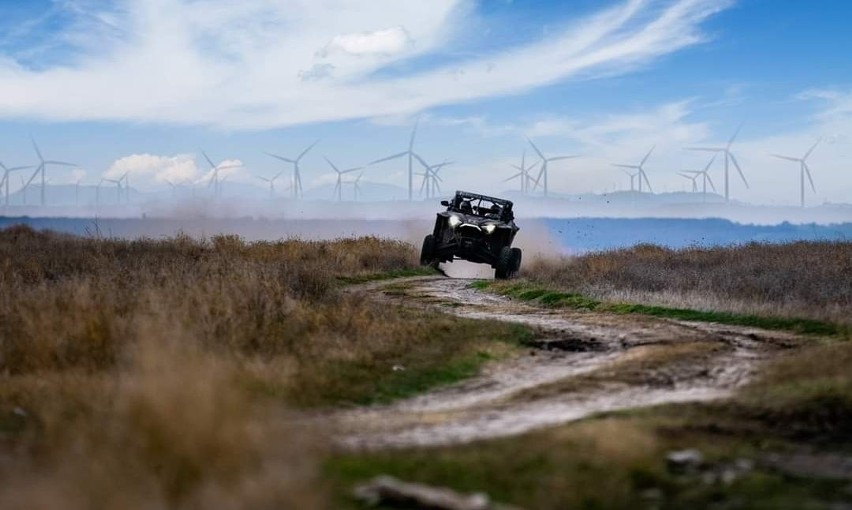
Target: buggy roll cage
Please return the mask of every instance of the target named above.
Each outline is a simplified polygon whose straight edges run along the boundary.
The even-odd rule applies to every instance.
[[[466,201],[471,202],[478,201],[480,205],[483,200],[499,206],[501,210],[500,215],[500,219],[507,222],[512,221],[514,217],[512,212],[513,202],[509,200],[463,191],[456,191],[455,195],[452,201],[442,200],[441,205],[448,207],[448,211],[470,213],[470,211],[462,211],[461,207],[462,203]],[[475,211],[480,211],[480,214],[473,213],[479,216],[485,216],[486,213],[478,205],[471,208]]]

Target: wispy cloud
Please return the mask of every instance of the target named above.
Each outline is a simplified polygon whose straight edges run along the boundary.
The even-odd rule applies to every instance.
[[[89,8],[87,20],[96,20],[101,28],[80,45],[81,57],[42,69],[33,69],[16,60],[14,54],[0,55],[0,116],[60,120],[100,119],[162,122],[253,129],[354,118],[405,115],[437,106],[523,92],[555,82],[627,70],[706,39],[699,27],[707,18],[731,5],[731,0],[627,0],[571,23],[541,39],[493,54],[415,70],[403,75],[377,72],[411,58],[460,44],[452,35],[464,30],[470,4],[464,0],[375,0],[308,0],[231,2],[223,0],[125,0],[114,8],[95,10],[87,4],[74,3],[75,8]],[[78,24],[73,24],[61,36],[70,41],[82,34]]]

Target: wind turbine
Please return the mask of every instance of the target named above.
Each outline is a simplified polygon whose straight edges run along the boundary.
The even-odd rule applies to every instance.
[[[729,201],[729,163],[733,163],[734,166],[739,174],[747,189],[750,187],[735,157],[730,149],[733,143],[737,137],[741,129],[743,124],[740,125],[724,147],[695,147],[687,148],[687,150],[720,153],[724,153],[724,175],[725,179],[724,184],[725,198],[726,202]]]
[[[612,166],[636,170],[636,174],[638,177],[638,191],[643,193],[643,179],[647,187],[649,192],[653,192],[649,181],[644,169],[644,165],[647,161],[654,150],[656,146],[653,146],[638,165],[614,164]],[[631,174],[631,182],[633,177]]]
[[[819,144],[823,138],[820,138],[805,154],[802,158],[796,158],[774,154],[772,156],[782,159],[794,162],[798,162],[800,167],[800,199],[801,207],[805,207],[805,176],[807,176],[814,194],[816,192],[814,182],[812,178],[809,166],[807,164],[807,159]]]
[[[698,193],[698,188],[697,179],[702,173],[698,171],[681,171],[677,174],[691,181],[691,193]]]
[[[5,196],[4,205],[7,206],[9,205],[9,198],[10,192],[9,190],[11,177],[11,173],[16,171],[25,170],[33,167],[31,166],[7,167],[0,161],[0,167],[4,171],[2,179],[0,179],[0,190],[5,186]]]
[[[122,190],[122,180],[120,179],[116,179],[102,178],[102,183],[103,181],[107,182],[112,183],[117,185],[117,204],[121,204]]]
[[[219,179],[219,172],[223,170],[241,167],[241,164],[221,165],[214,164],[207,154],[202,149],[201,153],[210,166],[212,171],[212,173],[207,185],[209,188],[212,184],[214,188],[214,196],[218,198],[221,193],[221,184],[222,180]]]
[[[45,195],[46,183],[45,169],[47,165],[74,166],[74,164],[65,162],[49,160],[45,160],[41,152],[34,139],[32,139],[32,144],[39,159],[39,164],[29,180],[25,185],[25,187],[29,187],[33,180],[40,174],[41,176],[41,205],[42,207],[46,205]]]
[[[129,204],[130,202],[130,196],[129,175],[129,171],[127,171],[118,178],[119,183],[124,182],[125,202]]]
[[[75,188],[75,206],[79,206],[79,189],[82,178],[78,178],[75,182],[74,184]]]
[[[299,154],[295,159],[288,158],[278,155],[272,153],[266,152],[267,155],[282,161],[289,163],[293,165],[293,172],[292,183],[293,197],[297,199],[303,198],[303,190],[299,164],[301,160],[320,140],[316,140]]]
[[[539,149],[530,138],[526,138],[540,158],[540,163],[541,167],[537,176],[534,182],[533,191],[538,188],[540,182],[543,176],[543,194],[546,198],[548,195],[548,165],[550,162],[580,157],[575,155],[567,156],[558,156],[547,158]]]
[[[635,178],[640,175],[638,171],[634,173],[629,171],[625,169],[622,169],[623,172],[630,177],[630,191],[633,192],[635,191]]]
[[[716,190],[715,186],[709,174],[709,170],[715,160],[717,155],[715,153],[703,170],[699,171],[689,170],[680,173],[682,176],[684,173],[693,174],[697,179],[698,175],[702,177],[702,201],[706,203],[707,187],[708,182],[709,183],[714,193]],[[693,180],[693,192],[697,192],[695,180]]]
[[[355,167],[344,170],[341,170],[336,167],[333,162],[326,157],[323,157],[326,161],[332,168],[336,172],[337,176],[334,191],[336,193],[338,202],[342,202],[342,179],[345,174],[353,172],[361,169],[363,167]]]
[[[360,181],[363,176],[363,172],[361,172],[354,181],[350,181],[353,185],[353,191],[354,201],[357,201],[362,192],[360,185]]]
[[[414,159],[419,157],[413,150],[417,130],[419,122],[420,121],[416,121],[411,134],[407,150],[393,155],[370,162],[368,165],[372,165],[402,157],[408,156],[408,197],[409,201],[413,201],[413,182],[414,172],[413,167]],[[426,166],[421,159],[421,164]]]
[[[275,185],[275,181],[283,174],[283,170],[270,178],[262,176],[256,176],[260,179],[269,184],[270,199],[274,198]]]
[[[424,187],[426,191],[426,198],[431,198],[440,193],[440,187],[439,182],[443,182],[438,173],[443,167],[453,164],[451,161],[445,161],[439,164],[433,165],[429,165],[423,158],[416,154],[414,156],[423,167],[425,172],[414,174],[423,177],[419,193],[422,197]]]
[[[95,188],[96,193],[95,200],[95,204],[97,208],[100,204],[100,189],[102,185],[105,180],[103,177],[98,183]]]
[[[520,177],[521,191],[521,195],[526,195],[529,190],[529,183],[536,181],[530,176],[530,171],[534,169],[537,163],[533,163],[528,167],[526,166],[525,161],[526,150],[522,154],[521,162],[520,166],[512,164],[511,166],[519,171],[518,173],[507,178],[502,182],[506,182]]]

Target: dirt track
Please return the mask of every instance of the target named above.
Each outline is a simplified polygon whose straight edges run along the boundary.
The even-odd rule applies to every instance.
[[[543,309],[470,288],[471,280],[433,277],[366,285],[356,290],[380,299],[401,300],[404,304],[437,306],[446,312],[473,318],[504,320],[531,325],[538,333],[535,343],[522,355],[487,366],[482,374],[464,382],[390,405],[341,412],[336,416],[342,444],[356,448],[377,448],[455,444],[486,438],[510,435],[580,419],[597,413],[666,403],[709,400],[724,397],[750,377],[757,363],[781,349],[797,344],[793,334],[706,323],[686,322],[633,315],[616,315],[591,312]],[[404,292],[384,293],[386,288],[404,283]]]

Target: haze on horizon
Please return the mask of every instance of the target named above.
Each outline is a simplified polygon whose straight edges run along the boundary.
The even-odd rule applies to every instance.
[[[845,50],[852,46],[852,36],[842,23],[852,17],[852,5],[838,0],[809,5],[799,2],[693,0],[561,1],[375,0],[249,0],[238,3],[216,0],[39,0],[25,3],[0,1],[0,161],[11,167],[37,163],[29,137],[36,138],[46,158],[74,162],[80,167],[49,168],[50,183],[95,182],[129,173],[134,189],[156,192],[169,190],[168,181],[205,182],[210,176],[201,149],[217,163],[243,165],[222,171],[228,182],[267,188],[262,179],[290,169],[264,152],[294,157],[316,140],[320,142],[301,163],[305,190],[334,185],[336,177],[324,157],[347,169],[405,150],[413,124],[419,120],[417,151],[432,164],[451,159],[455,163],[442,171],[444,193],[460,187],[495,194],[515,185],[503,182],[523,153],[535,157],[525,138],[532,137],[547,155],[580,155],[550,164],[550,191],[555,194],[601,193],[629,187],[629,178],[611,163],[636,163],[655,145],[645,167],[655,192],[688,190],[690,185],[677,171],[703,169],[711,154],[683,150],[685,146],[723,146],[741,123],[743,127],[732,149],[748,180],[749,188],[732,172],[731,198],[757,204],[798,205],[799,168],[770,154],[800,157],[819,139],[823,140],[808,160],[817,191],[805,190],[808,205],[852,202],[852,70]],[[365,168],[364,181],[407,187],[406,161],[400,159]],[[720,193],[723,185],[721,157],[710,172]]]

